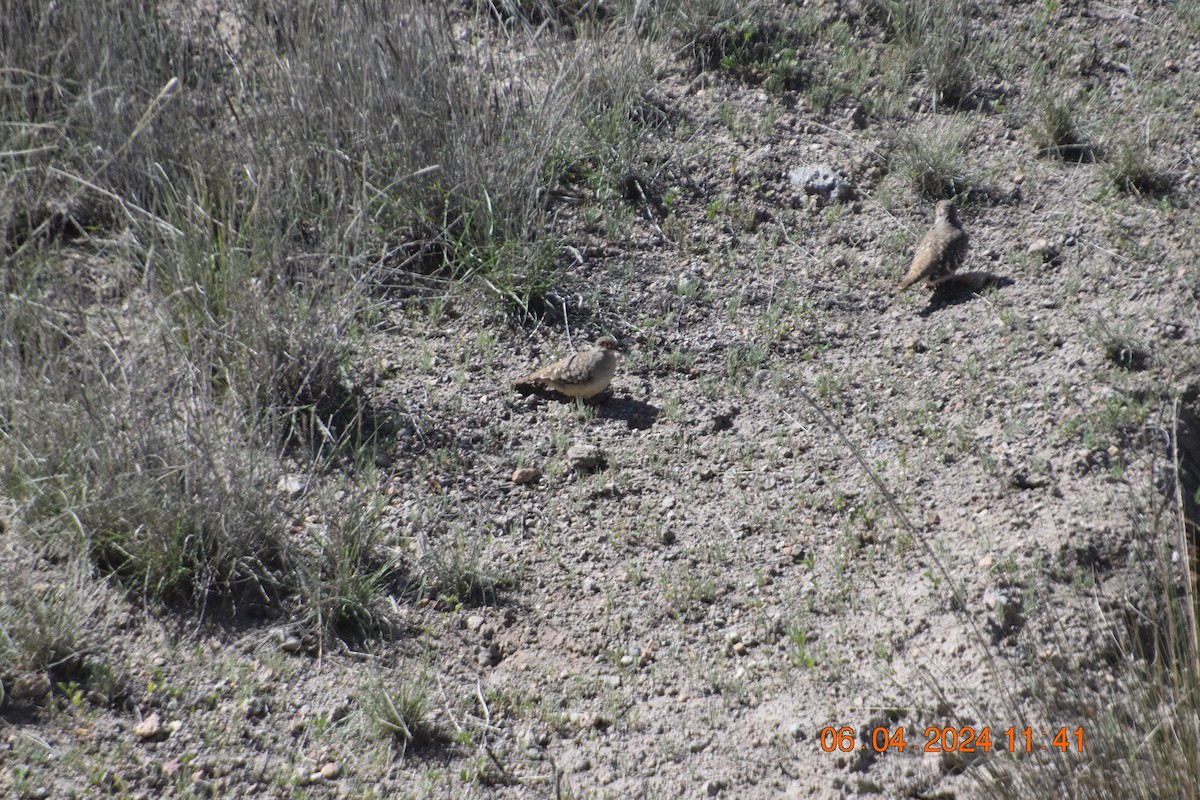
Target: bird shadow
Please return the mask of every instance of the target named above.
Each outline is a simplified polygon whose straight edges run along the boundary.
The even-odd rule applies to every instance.
[[[1013,285],[1015,281],[1010,278],[989,273],[977,273],[965,273],[956,280],[948,281],[935,287],[925,308],[917,313],[922,317],[927,317],[945,308],[959,305],[980,297],[979,291],[991,285],[998,289]]]
[[[597,408],[597,417],[624,421],[630,429],[643,430],[650,428],[656,421],[662,410],[651,404],[631,398],[614,396],[607,402]]]

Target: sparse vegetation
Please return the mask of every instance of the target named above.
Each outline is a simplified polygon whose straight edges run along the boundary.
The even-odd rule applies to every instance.
[[[437,740],[441,734],[430,717],[433,710],[430,677],[416,665],[408,664],[389,669],[380,669],[361,691],[362,711],[382,735],[398,740],[403,751],[410,747],[417,748]]]
[[[1140,195],[1157,195],[1167,193],[1171,186],[1170,176],[1156,166],[1152,158],[1152,147],[1140,134],[1124,134],[1119,137],[1116,144],[1106,149],[1104,165],[1105,175],[1113,187],[1120,191]]]
[[[229,2],[188,7],[137,0],[49,5],[0,0],[0,249],[0,715],[9,726],[0,793],[25,798],[117,794],[489,797],[867,792],[884,796],[1200,796],[1194,524],[1200,496],[1196,406],[1195,172],[1190,165],[1197,54],[1177,46],[1196,30],[1194,9],[1156,3],[1131,14],[1088,14],[1076,4],[974,4],[921,0],[820,3],[529,0]],[[1085,752],[914,761],[889,751],[842,757],[819,750],[822,727],[919,731],[965,721],[998,730],[1018,723],[1084,731]],[[948,197],[968,205],[969,267],[997,277],[987,292],[923,291],[893,303],[894,267],[911,256],[913,210]],[[509,392],[514,375],[603,331],[633,344],[602,402],[558,404]],[[823,162],[855,185],[851,201],[809,197],[788,175]],[[576,469],[567,452],[581,442],[600,450],[603,469]],[[769,765],[796,762],[809,779],[796,784]]]
[[[980,66],[981,50],[972,38],[971,12],[968,4],[960,0],[872,0],[865,4],[867,14],[877,19],[886,27],[904,52],[908,70],[924,81],[934,103],[954,107],[967,100],[973,88],[976,73]]]
[[[119,665],[113,665],[103,638],[107,626],[106,587],[89,580],[86,571],[76,564],[68,568],[65,579],[51,583],[44,578],[55,576],[35,570],[36,560],[27,556],[15,562],[0,564],[0,656],[0,706],[6,700],[24,703],[41,703],[51,694],[70,684],[84,687],[96,697],[106,699],[118,686]]]
[[[935,201],[965,194],[978,185],[978,180],[969,166],[966,155],[970,130],[962,123],[944,123],[931,130],[909,131],[896,136],[892,157],[893,164],[908,180],[912,188],[922,199]]]
[[[422,561],[424,570],[426,591],[454,605],[477,605],[493,603],[498,599],[498,593],[506,587],[511,586],[514,578],[506,574],[488,558],[486,543],[478,536],[462,530],[455,532],[449,541],[439,542],[427,550]]]
[[[1079,161],[1090,160],[1094,150],[1085,133],[1084,105],[1077,96],[1044,90],[1035,96],[1033,103],[1032,136],[1040,153],[1057,157],[1065,161]]]

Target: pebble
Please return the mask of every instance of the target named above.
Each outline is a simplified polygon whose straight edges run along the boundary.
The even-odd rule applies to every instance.
[[[600,448],[594,445],[586,444],[577,444],[570,447],[567,452],[566,457],[571,467],[577,470],[592,470],[603,460],[604,456]]]
[[[1049,241],[1045,239],[1038,239],[1031,243],[1027,249],[1027,254],[1031,256],[1039,258],[1044,262],[1052,262],[1059,257],[1059,250]]]
[[[523,485],[535,482],[541,477],[540,471],[534,467],[521,467],[514,470],[511,476],[512,482],[519,485]]]
[[[300,476],[290,474],[281,476],[277,482],[276,491],[290,499],[295,499],[299,497],[303,494],[305,487],[305,482]]]
[[[156,711],[134,726],[133,731],[134,735],[143,740],[148,740],[157,738],[163,734],[163,728],[161,718]]]
[[[834,168],[827,164],[817,164],[815,165],[798,167],[791,170],[788,175],[791,185],[800,189],[807,195],[815,195],[825,200],[836,202],[847,202],[858,198],[858,193],[854,186]]]
[[[321,776],[327,780],[335,780],[341,776],[341,772],[340,765],[335,762],[328,762],[321,767],[320,772]]]
[[[260,718],[266,716],[268,709],[266,702],[261,697],[252,697],[245,700],[244,705],[244,712],[247,718]]]
[[[497,665],[501,660],[501,653],[498,644],[493,642],[479,649],[477,660],[480,666],[485,667],[491,667]]]

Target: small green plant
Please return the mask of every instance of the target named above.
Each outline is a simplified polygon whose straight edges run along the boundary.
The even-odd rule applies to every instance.
[[[86,564],[68,563],[66,574],[43,574],[33,569],[33,559],[0,564],[0,705],[8,692],[38,702],[55,688],[73,704],[81,702],[87,690],[106,697],[119,689],[119,680],[103,651],[105,628],[104,611],[108,598],[108,587],[89,576]],[[32,587],[29,581],[31,575],[36,577]]]
[[[440,732],[430,717],[432,683],[426,670],[411,664],[404,664],[389,670],[380,669],[370,678],[360,693],[360,707],[366,718],[380,735],[399,740],[402,751],[431,743],[440,738]]]
[[[1109,361],[1126,370],[1139,371],[1146,369],[1152,359],[1149,353],[1135,334],[1133,322],[1129,320],[1112,322],[1098,316],[1088,328],[1088,333],[1101,348]]]
[[[698,573],[690,569],[683,569],[661,574],[659,584],[670,615],[678,619],[693,620],[699,617],[704,606],[712,604],[717,596],[717,583],[713,577]]]
[[[313,528],[312,552],[299,560],[298,597],[301,612],[309,629],[317,631],[322,642],[331,635],[355,638],[366,636],[376,631],[380,618],[379,603],[385,585],[396,566],[381,555],[379,546],[382,536],[380,520],[385,501],[374,491],[373,470],[364,467],[365,479],[355,482],[333,483],[323,486],[315,501],[321,523]]]
[[[1116,144],[1107,148],[1104,158],[1104,174],[1111,185],[1119,191],[1137,195],[1155,195],[1166,194],[1171,188],[1170,176],[1158,168],[1153,161],[1151,145],[1145,139],[1134,135],[1126,135],[1118,138]]]
[[[914,191],[923,199],[933,201],[950,198],[967,193],[978,185],[978,179],[967,166],[966,151],[970,131],[966,125],[948,122],[931,130],[910,131],[900,135],[894,140],[892,158],[894,164],[908,179]]]
[[[810,669],[816,665],[817,661],[809,652],[810,637],[808,627],[795,623],[790,623],[784,629],[790,645],[790,658],[793,664],[803,669]]]
[[[513,584],[513,579],[501,572],[487,556],[484,541],[478,536],[472,536],[461,530],[456,530],[451,541],[435,543],[430,546],[422,559],[425,590],[455,606],[470,605],[485,605],[495,602],[500,591]]]
[[[1082,161],[1090,159],[1093,151],[1084,132],[1084,123],[1082,119],[1083,103],[1078,97],[1047,91],[1034,96],[1031,131],[1034,142],[1041,154],[1053,156],[1069,161]]]

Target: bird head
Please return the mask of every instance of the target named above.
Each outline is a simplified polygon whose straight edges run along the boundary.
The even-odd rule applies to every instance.
[[[935,209],[935,220],[940,221],[944,220],[954,224],[958,224],[958,219],[955,204],[950,200],[942,200],[937,202]]]
[[[602,350],[619,351],[619,342],[613,337],[605,335],[599,338],[596,342],[597,347]]]

